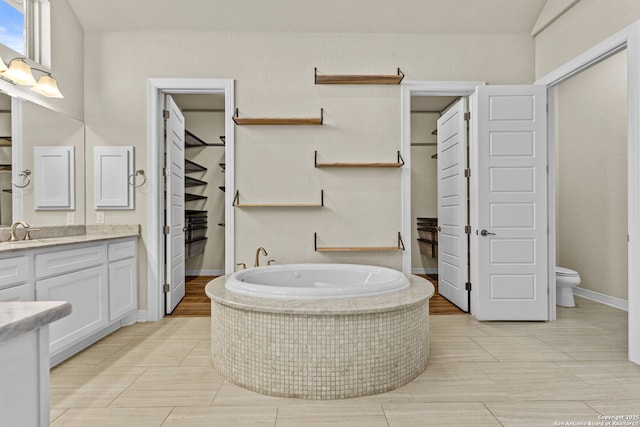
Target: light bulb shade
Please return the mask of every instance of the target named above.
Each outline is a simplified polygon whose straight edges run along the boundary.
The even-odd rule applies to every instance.
[[[2,59],[2,57],[0,57],[0,75],[4,73],[4,72],[8,70],[7,66],[6,65]]]
[[[13,60],[10,64],[8,70],[3,73],[2,76],[18,84],[32,86],[36,85],[36,82],[33,76],[31,71],[31,67],[26,63],[20,60]]]
[[[39,79],[38,84],[30,89],[44,96],[52,98],[63,98],[63,96],[57,87],[57,83],[55,79],[49,75],[42,75]]]

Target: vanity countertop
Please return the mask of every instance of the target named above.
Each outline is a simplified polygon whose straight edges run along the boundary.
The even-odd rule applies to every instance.
[[[49,247],[80,243],[108,240],[127,237],[136,237],[140,235],[140,225],[100,225],[98,226],[87,226],[85,234],[69,235],[50,237],[35,238],[32,240],[22,240],[15,242],[4,241],[0,243],[0,254],[7,252],[12,252],[30,249]]]
[[[42,327],[62,318],[67,316],[73,311],[70,302],[58,301],[18,302],[11,302],[0,302],[0,343]]]

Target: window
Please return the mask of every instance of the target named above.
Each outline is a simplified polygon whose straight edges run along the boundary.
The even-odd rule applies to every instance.
[[[25,24],[25,13],[24,2],[21,0],[0,0],[0,43],[1,43],[22,55],[26,55]]]
[[[7,62],[15,57],[26,57],[47,68],[50,66],[50,27],[49,0],[0,0],[0,53]],[[8,47],[13,58],[7,51]]]

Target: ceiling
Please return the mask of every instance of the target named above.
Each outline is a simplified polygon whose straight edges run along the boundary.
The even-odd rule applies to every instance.
[[[530,34],[546,0],[308,0],[106,0],[68,0],[85,31],[143,31],[171,29],[185,31],[290,32],[311,33],[410,33],[447,34]]]

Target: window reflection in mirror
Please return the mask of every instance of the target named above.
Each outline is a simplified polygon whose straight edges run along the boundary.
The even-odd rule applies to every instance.
[[[26,55],[25,26],[25,7],[24,0],[0,0],[0,43],[12,49],[16,52],[22,55]]]

